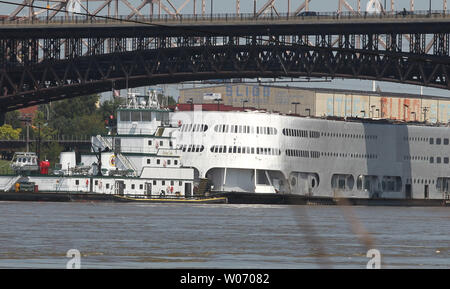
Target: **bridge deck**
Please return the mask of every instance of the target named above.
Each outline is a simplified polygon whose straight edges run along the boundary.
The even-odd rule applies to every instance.
[[[442,31],[447,33],[450,22],[450,13],[438,12],[429,14],[427,10],[426,13],[416,13],[412,15],[384,14],[339,15],[335,13],[323,13],[317,16],[294,16],[290,15],[255,17],[251,14],[242,14],[238,16],[231,14],[219,14],[211,16],[191,15],[181,15],[175,18],[170,16],[152,18],[148,17],[134,17],[129,19],[123,16],[116,19],[100,16],[89,18],[84,16],[70,17],[55,17],[50,20],[43,18],[10,20],[6,19],[0,19],[0,37],[29,37],[23,34],[33,34],[36,38],[42,33],[61,31],[76,31],[80,33],[86,32],[91,36],[95,33],[120,33],[121,29],[133,29],[141,31],[142,27],[148,32],[153,31],[160,31],[162,25],[164,30],[182,31],[189,33],[190,28],[192,32],[231,31],[239,31],[244,34],[248,34],[249,30],[263,28],[282,29],[282,27],[297,28],[302,32],[330,33],[329,29],[335,29],[338,33],[351,32],[362,28],[366,33],[369,26],[375,33],[388,33],[392,31],[399,33],[425,33],[429,31],[436,32],[436,26],[442,26]]]

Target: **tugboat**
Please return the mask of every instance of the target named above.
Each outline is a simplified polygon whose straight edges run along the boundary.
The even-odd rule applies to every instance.
[[[161,108],[158,102],[155,91],[150,91],[148,97],[129,92],[126,104],[118,109],[118,115],[117,134],[99,135],[92,137],[92,149],[90,153],[80,154],[81,163],[76,163],[77,158],[75,152],[63,152],[60,156],[60,162],[55,170],[49,173],[48,168],[50,164],[46,161],[40,163],[35,153],[17,153],[11,165],[16,175],[0,176],[0,200],[65,201],[90,201],[192,203],[227,203],[227,198],[209,196],[207,192],[198,193],[194,188],[194,169],[190,167],[185,167],[180,157],[180,150],[173,145],[172,133],[177,130],[179,126],[172,126],[169,122],[169,109]]]

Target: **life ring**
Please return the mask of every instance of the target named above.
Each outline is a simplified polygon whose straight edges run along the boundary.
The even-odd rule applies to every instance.
[[[110,156],[110,165],[113,167],[117,166],[116,165],[115,156],[114,154]]]

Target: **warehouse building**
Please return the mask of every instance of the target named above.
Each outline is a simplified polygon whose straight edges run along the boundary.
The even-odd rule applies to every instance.
[[[231,84],[181,89],[179,103],[190,103],[197,104],[216,103],[241,108],[253,108],[288,114],[294,114],[319,117],[326,116],[380,118],[396,120],[437,122],[442,123],[448,123],[450,119],[450,98],[402,93],[378,92],[316,88],[307,88],[244,84]]]

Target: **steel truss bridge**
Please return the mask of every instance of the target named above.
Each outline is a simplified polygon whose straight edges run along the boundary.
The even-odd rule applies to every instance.
[[[130,17],[112,17],[108,15],[73,15],[42,17],[31,14],[27,17],[12,17],[0,19],[0,107],[3,112],[56,100],[112,90],[159,84],[198,80],[237,78],[322,77],[378,80],[450,89],[450,14],[445,11],[422,11],[411,13],[388,11],[376,14],[369,14],[354,10],[334,13],[321,13],[311,16],[296,16],[298,13],[200,14],[185,15],[173,14],[144,16],[136,14]]]

